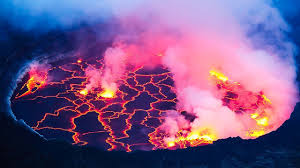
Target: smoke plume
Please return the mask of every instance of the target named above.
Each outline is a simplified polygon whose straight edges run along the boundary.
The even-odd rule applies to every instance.
[[[67,27],[74,24],[74,22],[84,21],[90,23],[97,21],[113,20],[118,23],[118,29],[114,30],[115,36],[112,47],[108,48],[104,53],[104,70],[87,69],[86,74],[90,82],[87,89],[98,87],[116,92],[118,85],[118,80],[125,74],[127,65],[136,67],[145,66],[151,68],[162,65],[168,68],[173,76],[178,102],[176,111],[167,111],[164,122],[160,129],[166,133],[165,142],[175,141],[179,131],[184,130],[201,135],[204,131],[214,135],[216,139],[231,137],[253,138],[275,130],[283,124],[289,117],[295,105],[298,101],[298,91],[295,83],[296,73],[294,58],[297,49],[285,34],[291,30],[289,26],[284,20],[279,11],[271,0],[222,0],[200,1],[195,0],[185,1],[176,0],[130,1],[111,0],[98,2],[67,1],[53,11],[53,3],[34,2],[32,7],[30,2],[18,2],[10,4],[22,9],[24,18],[48,16],[52,22],[50,27],[56,26]],[[238,94],[237,104],[245,106],[250,102],[249,94],[258,102],[261,98],[262,105],[257,105],[256,110],[243,109],[241,113],[229,104],[224,103],[225,91],[217,87],[218,82],[233,87],[234,94]],[[183,110],[196,117],[193,121],[189,121],[178,113]],[[36,27],[36,23],[30,22],[25,27]],[[264,131],[253,136],[249,131]],[[21,18],[13,14],[15,20]],[[224,77],[214,78],[219,75]]]
[[[233,0],[227,1],[214,0],[208,2],[190,1],[186,2],[180,1],[145,1],[137,5],[135,9],[130,11],[125,14],[118,11],[113,11],[121,23],[120,32],[115,41],[120,44],[120,49],[127,54],[128,64],[139,66],[143,65],[152,67],[161,64],[167,67],[173,75],[178,100],[177,111],[184,110],[196,117],[195,121],[189,121],[174,112],[167,112],[165,122],[161,128],[168,134],[166,142],[176,138],[178,131],[187,129],[200,134],[205,129],[209,130],[218,138],[226,138],[239,136],[243,138],[253,138],[277,129],[283,122],[289,118],[298,99],[297,88],[295,84],[296,70],[294,63],[295,46],[288,39],[285,34],[290,28],[270,1],[237,1]],[[271,103],[270,107],[257,107],[256,111],[245,110],[242,114],[225,105],[218,94],[219,90],[210,80],[209,72],[214,69],[224,74],[229,81],[238,82],[243,89],[235,92],[240,98],[237,103],[247,105],[247,99],[243,100],[243,94],[260,94],[264,101]],[[116,59],[112,56],[104,58],[114,60],[113,64],[106,65],[110,69],[117,69],[124,66],[122,59]],[[262,116],[258,119],[253,113],[258,113]],[[115,79],[119,77],[119,74],[111,78]]]

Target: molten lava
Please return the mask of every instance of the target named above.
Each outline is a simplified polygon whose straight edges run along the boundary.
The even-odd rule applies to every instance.
[[[88,94],[88,90],[84,89],[79,92],[81,95],[87,95]]]
[[[223,81],[221,82],[226,82],[228,79],[229,78],[222,73],[215,70],[210,70],[210,72],[209,72],[211,76],[213,76],[217,78],[217,79]]]
[[[223,100],[223,105],[228,107],[232,112],[237,114],[249,116],[249,120],[255,121],[255,123],[250,126],[250,130],[245,130],[245,135],[249,138],[256,138],[265,134],[266,134],[269,126],[269,115],[266,111],[271,108],[271,100],[266,97],[263,92],[255,93],[245,90],[241,84],[237,82],[232,81],[226,76],[222,72],[212,69],[209,73],[211,77],[219,92],[216,96]],[[183,129],[178,132],[175,138],[169,137],[166,142],[163,142],[166,146],[166,148],[183,148],[197,146],[204,144],[208,144],[213,143],[213,141],[217,140],[217,134],[212,132],[214,132],[213,128],[207,129],[200,128],[201,131],[191,131]],[[154,140],[152,140],[158,144],[162,142],[157,142]]]
[[[193,131],[189,133],[184,133],[184,131],[180,131],[175,138],[175,140],[171,140],[167,142],[167,147],[170,148],[177,146],[180,148],[184,148],[197,146],[205,144],[211,144],[217,139],[216,135],[212,133],[210,129],[204,129],[201,131]]]
[[[215,78],[215,82],[221,94],[219,95],[222,99],[224,103],[229,109],[236,113],[249,113],[249,120],[254,120],[256,124],[249,130],[245,133],[247,137],[252,138],[256,138],[265,134],[269,125],[269,118],[271,114],[268,114],[267,111],[272,108],[271,104],[271,100],[264,95],[262,91],[258,93],[254,93],[246,90],[244,88],[240,83],[228,80],[230,79],[220,72],[214,70],[210,70],[210,75]]]
[[[116,95],[115,94],[112,90],[108,89],[105,90],[98,95],[99,96],[103,97],[104,98],[112,98]]]
[[[35,92],[39,89],[46,85],[47,75],[47,73],[36,73],[30,72],[29,75],[30,73],[29,77],[30,76],[29,80],[23,85],[22,90],[26,85],[27,91],[22,94],[17,93],[16,98],[18,98],[31,94]]]
[[[26,83],[17,89],[13,103],[13,108],[18,101],[26,100],[29,102],[41,101],[45,103],[47,99],[55,99],[63,105],[55,110],[43,114],[43,117],[35,121],[29,122],[37,124],[29,125],[37,131],[47,135],[48,132],[62,132],[71,134],[72,143],[80,145],[84,145],[88,144],[95,145],[104,143],[107,150],[121,150],[130,151],[147,147],[149,149],[172,149],[192,147],[202,145],[210,144],[218,139],[218,135],[213,128],[201,128],[194,130],[187,128],[182,129],[173,137],[162,131],[160,127],[164,121],[164,111],[176,106],[176,95],[172,92],[173,88],[172,77],[168,71],[161,69],[159,73],[149,74],[145,73],[143,67],[134,70],[128,73],[121,86],[115,91],[108,89],[99,92],[100,88],[86,90],[87,77],[83,76],[86,67],[93,66],[80,59],[73,63],[65,65],[55,65],[45,73],[29,73],[30,77]],[[249,138],[255,138],[263,135],[269,132],[268,128],[272,126],[270,122],[272,107],[271,100],[262,92],[256,93],[248,91],[239,83],[231,80],[225,74],[215,69],[208,72],[210,82],[217,91],[215,97],[223,101],[223,106],[228,107],[232,112],[240,115],[247,116],[251,124],[245,132],[245,136]],[[49,88],[53,87],[63,89],[59,92],[52,96],[50,92],[44,92],[50,95],[38,95],[46,83],[48,71],[51,73],[63,73],[67,74],[66,78],[59,81],[53,82],[49,82]],[[102,140],[95,143],[96,136]],[[98,61],[95,66],[104,66]],[[89,123],[93,123],[89,128],[85,128]],[[50,138],[56,138],[49,135]]]

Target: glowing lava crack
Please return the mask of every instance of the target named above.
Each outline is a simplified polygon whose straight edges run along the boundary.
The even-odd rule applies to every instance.
[[[172,92],[173,88],[173,81],[170,72],[162,68],[158,68],[149,72],[142,67],[129,71],[124,78],[120,81],[121,85],[116,92],[109,90],[103,90],[99,88],[91,90],[86,90],[87,79],[84,75],[84,71],[89,66],[100,67],[104,66],[101,60],[91,64],[81,59],[67,64],[62,64],[55,62],[51,64],[53,68],[49,68],[45,71],[30,71],[23,79],[16,90],[12,99],[12,107],[17,117],[22,118],[34,129],[48,138],[62,138],[74,144],[95,146],[109,150],[124,150],[128,152],[132,150],[149,150],[163,148],[173,149],[210,144],[219,138],[211,128],[204,128],[194,131],[187,129],[180,130],[173,139],[165,139],[168,135],[159,128],[164,121],[165,111],[171,109],[175,109],[176,103],[176,95]],[[212,70],[208,73],[208,80],[217,88],[218,92],[215,96],[223,101],[223,105],[229,108],[232,112],[247,115],[249,119],[256,123],[254,128],[245,132],[245,136],[252,137],[257,137],[265,134],[268,127],[272,127],[269,123],[269,114],[266,110],[272,108],[272,103],[263,92],[253,93],[246,90],[238,82],[232,81],[218,70]],[[57,77],[51,80],[47,80],[47,76],[51,76],[53,73]]]

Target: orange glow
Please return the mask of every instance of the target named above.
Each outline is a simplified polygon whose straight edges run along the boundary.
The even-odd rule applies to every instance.
[[[266,126],[268,126],[268,118],[266,117],[264,117],[260,119],[256,119],[257,125]]]
[[[99,94],[98,96],[100,96],[104,98],[113,98],[115,95],[116,94],[112,91],[108,89],[104,91]]]
[[[209,72],[211,76],[213,76],[220,80],[224,82],[228,81],[228,77],[226,76],[222,73],[215,70],[210,70],[210,72]]]
[[[190,141],[197,140],[203,140],[204,142],[211,143],[216,139],[215,135],[211,134],[206,134],[200,135],[200,134],[196,132],[194,132],[190,133],[187,137],[186,140]]]
[[[267,112],[263,109],[266,109],[271,108],[271,100],[268,98],[261,92],[256,95],[251,92],[249,92],[245,95],[249,95],[249,96],[242,99],[238,96],[235,96],[238,98],[227,96],[229,106],[233,112],[234,111],[239,110],[240,107],[236,104],[240,103],[241,107],[243,107],[253,100],[253,103],[256,103],[257,106],[261,106],[253,109],[251,108],[245,108],[252,111],[252,113],[250,113],[250,118],[254,120],[255,120],[256,124],[252,125],[251,124],[250,130],[246,131],[246,136],[254,138],[256,138],[265,134],[266,134],[267,129],[268,131],[267,126],[269,126],[269,120],[270,114],[265,113]],[[229,80],[227,76],[220,72],[215,70],[212,70],[209,72],[211,76],[215,77],[219,84],[223,85],[221,87],[225,88],[227,90],[226,94],[229,90],[230,93],[238,94],[240,92],[244,94],[245,90],[244,89],[239,83],[231,81],[227,81]],[[231,101],[235,101],[234,103],[230,104]]]
[[[175,142],[171,141],[169,142],[168,143],[168,147],[174,147],[175,146]]]
[[[84,89],[79,92],[79,93],[83,95],[87,95],[88,93],[89,92],[85,89]]]
[[[214,133],[212,129],[203,129],[194,131],[188,130],[184,130],[175,135],[171,138],[166,135],[157,127],[147,120],[152,114],[156,117],[155,111],[162,113],[163,111],[155,107],[163,101],[176,104],[176,99],[168,97],[166,93],[162,92],[163,88],[159,83],[169,78],[172,78],[171,73],[167,72],[156,74],[145,75],[143,78],[150,78],[146,83],[138,80],[141,75],[137,73],[143,67],[135,69],[127,79],[122,79],[125,86],[136,92],[136,96],[125,99],[123,95],[128,95],[127,91],[117,90],[119,99],[109,99],[117,96],[116,91],[106,90],[101,91],[84,89],[87,82],[87,78],[82,78],[81,74],[83,74],[85,66],[78,66],[80,69],[69,69],[63,66],[58,68],[66,72],[72,72],[71,75],[67,80],[80,78],[84,80],[79,84],[71,84],[69,88],[54,96],[58,98],[63,98],[74,104],[75,109],[71,109],[77,114],[69,118],[72,127],[67,129],[63,128],[57,128],[49,126],[44,126],[50,116],[56,116],[58,117],[68,110],[68,106],[60,108],[53,113],[47,113],[34,127],[35,130],[50,129],[55,130],[57,129],[73,133],[72,137],[74,144],[84,145],[89,143],[81,137],[89,134],[103,132],[101,131],[94,131],[82,133],[74,129],[79,125],[74,120],[91,112],[99,113],[98,118],[98,122],[103,125],[105,130],[109,135],[105,142],[111,146],[108,150],[114,150],[123,149],[130,153],[131,147],[140,145],[142,144],[129,144],[118,141],[131,136],[130,131],[134,125],[133,117],[140,109],[136,109],[129,111],[126,105],[135,100],[135,98],[144,92],[149,90],[146,86],[154,85],[157,90],[153,93],[149,91],[148,94],[158,100],[150,104],[150,108],[147,111],[148,114],[141,123],[142,126],[154,128],[155,130],[148,134],[150,143],[154,145],[154,149],[170,148],[171,149],[184,148],[211,144],[218,139],[217,134]],[[220,85],[220,92],[225,92],[215,96],[224,96],[227,92],[236,93],[238,96],[234,98],[228,96],[227,99],[232,102],[228,108],[233,112],[240,107],[246,110],[239,112],[252,120],[251,125],[242,133],[249,138],[256,138],[269,132],[268,127],[272,126],[270,122],[271,116],[266,109],[271,107],[271,101],[262,92],[258,93],[249,92],[242,87],[239,83],[231,80],[220,71],[212,70],[208,72],[212,79],[217,82],[213,83]],[[33,73],[31,73],[30,78],[24,86],[24,90],[28,88],[28,93],[33,93],[39,88],[46,84],[46,77]],[[119,127],[117,131],[112,127],[110,122],[122,117],[126,117],[124,123],[125,127]],[[104,107],[92,104],[93,100],[98,100],[99,97],[103,97]],[[49,85],[58,86],[56,85],[64,86],[66,80],[62,80],[58,82],[47,81]],[[83,103],[79,101],[69,99],[69,95],[75,91],[76,97],[82,99]],[[118,105],[122,108],[120,112],[109,111],[114,105]],[[79,63],[90,64],[83,60],[75,60],[75,64]],[[83,105],[88,106],[88,110],[79,111]],[[158,119],[162,121],[165,118],[159,114]],[[128,79],[133,81],[130,83],[125,81]],[[163,56],[159,52],[156,56]],[[168,88],[173,88],[167,83]],[[138,88],[143,86],[145,89]],[[80,95],[89,95],[90,96],[82,96]],[[253,106],[247,105],[252,103]],[[44,96],[46,98],[52,96]],[[240,97],[240,92],[243,94]]]
[[[179,133],[175,140],[167,142],[167,146],[170,147],[172,147],[176,145],[177,143],[181,148],[185,148],[188,146],[192,146],[190,147],[197,146],[198,146],[202,144],[212,144],[217,138],[215,134],[211,133],[211,131],[207,129],[202,130],[204,131],[197,132],[199,131],[191,132],[185,136]]]
[[[257,125],[262,126],[268,126],[269,124],[269,118],[265,116],[265,117],[258,116],[260,115],[257,113],[253,113],[252,115],[251,113],[251,118],[255,120],[257,124]]]
[[[20,95],[17,95],[16,98],[18,98],[31,94],[35,92],[39,89],[45,85],[46,85],[46,78],[48,77],[41,76],[41,77],[33,75],[33,76],[30,77],[30,78],[25,84],[22,88],[27,87],[27,91],[24,93]]]
[[[265,134],[265,131],[263,130],[251,130],[253,131],[248,131],[247,134],[247,136],[256,138],[261,136]]]
[[[251,113],[251,118],[254,119],[255,119],[260,115],[257,113],[253,113],[252,115]]]
[[[270,98],[269,100],[265,95],[262,95],[263,99],[267,102],[271,104]]]

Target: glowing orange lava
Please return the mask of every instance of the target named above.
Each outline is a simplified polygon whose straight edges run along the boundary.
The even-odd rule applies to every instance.
[[[32,74],[28,81],[23,85],[22,90],[26,85],[27,91],[22,94],[18,94],[17,93],[16,98],[18,98],[31,94],[35,92],[42,87],[46,85],[46,81],[47,77],[46,75],[42,76],[41,76],[37,74]]]
[[[94,62],[97,65],[92,65],[80,59],[74,62],[64,65],[58,65],[48,71],[50,72],[59,71],[70,75],[60,81],[47,82],[47,85],[62,89],[63,90],[53,95],[40,96],[38,90],[42,90],[46,83],[47,75],[30,74],[28,81],[16,91],[15,97],[12,101],[13,103],[19,100],[38,101],[46,100],[49,98],[54,98],[60,101],[64,100],[68,104],[53,111],[45,113],[42,118],[38,119],[35,125],[30,125],[37,131],[58,131],[72,134],[73,144],[84,145],[92,143],[89,138],[93,136],[103,136],[103,143],[108,144],[107,150],[124,150],[128,152],[138,149],[142,149],[146,146],[150,149],[171,149],[184,148],[202,145],[210,144],[217,140],[218,136],[212,128],[200,128],[197,130],[180,130],[175,137],[171,137],[162,131],[159,126],[164,122],[163,114],[171,105],[176,106],[177,101],[176,96],[173,92],[172,77],[169,71],[163,69],[161,72],[152,74],[144,73],[143,67],[137,68],[128,72],[122,81],[122,85],[115,92],[109,89],[105,89],[101,92],[101,88],[94,90],[86,90],[87,78],[83,75],[87,66],[103,66],[102,60]],[[219,93],[215,96],[222,100],[225,106],[235,113],[245,114],[254,124],[253,128],[245,131],[246,136],[250,138],[255,138],[268,133],[268,127],[271,126],[270,114],[265,109],[271,108],[271,101],[263,92],[257,93],[250,92],[246,90],[237,82],[231,80],[219,70],[213,69],[208,73]],[[93,123],[92,130],[82,130],[79,121],[89,115],[96,115],[91,119],[96,119],[97,123]],[[142,128],[143,134],[148,137],[142,141],[134,130]],[[54,123],[48,121],[63,119],[62,125],[48,125]]]
[[[181,148],[184,148],[197,146],[205,144],[212,144],[216,139],[217,141],[217,136],[213,133],[212,133],[211,129],[201,129],[201,131],[193,131],[188,133],[184,133],[184,131],[179,131],[175,138],[176,139],[168,139],[166,143],[168,148],[172,148],[177,146]]]
[[[101,92],[98,96],[100,96],[104,98],[112,98],[116,95],[115,94],[112,90],[108,89],[104,90],[106,91]]]
[[[215,70],[210,70],[210,72],[209,72],[211,76],[213,76],[222,81],[222,82],[226,82],[228,79],[229,78],[222,73]]]
[[[88,90],[84,89],[79,92],[81,95],[87,95],[88,94]]]
[[[246,136],[250,138],[256,138],[263,135],[267,133],[267,129],[269,125],[269,116],[266,111],[266,109],[271,109],[271,101],[268,97],[262,93],[264,92],[257,93],[253,93],[245,90],[238,82],[230,81],[229,78],[219,71],[213,69],[210,72],[210,76],[215,77],[217,86],[222,90],[223,88],[225,91],[224,95],[224,99],[227,103],[224,104],[229,107],[232,111],[241,113],[239,112],[250,113],[249,117],[256,122],[252,129],[246,131]],[[239,94],[247,96],[244,97],[240,96]]]

